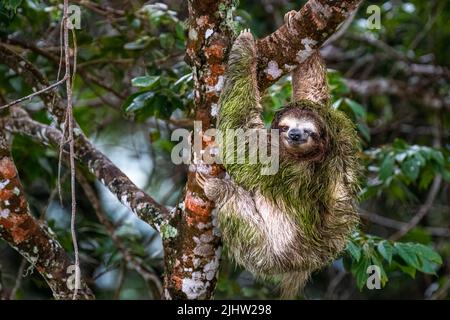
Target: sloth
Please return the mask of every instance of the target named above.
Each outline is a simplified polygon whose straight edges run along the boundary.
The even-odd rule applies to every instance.
[[[354,202],[358,191],[358,179],[359,167],[357,156],[359,141],[353,123],[340,111],[331,108],[326,83],[326,72],[318,52],[293,74],[294,101],[276,113],[270,128],[279,130],[279,170],[273,175],[261,175],[261,164],[247,163],[224,163],[229,178],[210,177],[202,173],[196,173],[197,182],[210,200],[214,201],[218,210],[218,222],[223,241],[231,258],[253,274],[257,279],[280,282],[282,297],[292,298],[302,289],[312,273],[324,267],[339,255],[345,247],[349,237],[359,222]],[[235,40],[230,51],[225,83],[219,102],[218,128],[223,132],[229,129],[264,129],[257,79],[255,41],[250,31],[243,31]]]

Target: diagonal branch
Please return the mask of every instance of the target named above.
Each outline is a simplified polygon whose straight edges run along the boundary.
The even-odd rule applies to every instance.
[[[167,219],[169,215],[169,211],[163,206],[158,203],[151,197],[139,188],[118,168],[103,154],[94,147],[86,138],[82,133],[78,132],[75,138],[75,156],[78,161],[92,172],[100,182],[106,186],[117,198],[123,204],[135,213],[140,218],[148,223],[159,231],[161,226]],[[44,144],[59,149],[62,133],[57,129],[35,121],[29,118],[25,111],[16,108],[12,110],[12,116],[8,118],[4,124],[6,130],[28,136]],[[66,144],[63,151],[68,152],[68,147]]]
[[[9,150],[9,142],[3,130],[0,133],[0,237],[15,249],[33,265],[44,278],[51,289],[56,299],[73,299],[73,291],[70,285],[72,273],[73,263],[59,243],[53,236],[51,230],[32,216],[30,212],[18,174]],[[81,285],[75,298],[80,299],[94,299],[93,294],[84,281],[81,281]]]
[[[102,153],[95,148],[81,131],[76,121],[74,124],[75,137],[75,151],[77,159],[93,173],[118,199],[123,204],[129,208],[142,219],[158,230],[161,224],[167,219],[169,214],[168,210],[139,188],[118,168]],[[18,124],[18,126],[11,126],[11,129],[17,129],[19,133],[24,133],[54,147],[59,146],[62,133],[58,129],[46,126],[40,123],[31,120],[26,114],[18,109],[14,109],[12,113],[13,117],[16,121],[10,121],[10,124]],[[25,81],[34,87],[42,88],[48,85],[47,79],[28,61],[8,48],[4,45],[0,44],[0,58],[7,57],[2,62],[25,78]],[[61,128],[65,121],[65,108],[63,103],[58,94],[51,91],[47,91],[40,94],[41,98],[47,107],[50,113],[55,116]],[[21,121],[17,121],[20,117]]]
[[[358,7],[362,0],[346,0],[342,1],[330,0],[309,0],[299,12],[291,17],[289,24],[285,24],[273,33],[257,42],[258,50],[258,83],[261,91],[265,89],[275,82],[284,75],[290,72],[307,59],[315,49],[318,49],[328,38],[334,34],[339,27]]]

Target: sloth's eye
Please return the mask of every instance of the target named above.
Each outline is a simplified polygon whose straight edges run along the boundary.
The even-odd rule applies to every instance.
[[[280,129],[282,132],[287,132],[289,128],[290,127],[285,126],[281,126]]]

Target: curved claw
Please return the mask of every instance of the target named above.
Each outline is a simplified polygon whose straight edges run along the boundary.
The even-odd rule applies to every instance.
[[[250,29],[246,29],[248,28],[241,30],[239,36],[239,37],[244,36],[244,37],[247,36],[253,37],[252,33],[251,33]]]
[[[297,13],[297,11],[293,10],[292,10],[288,12],[284,15],[284,22],[288,27],[289,28],[293,18]]]
[[[204,189],[205,183],[208,178],[207,178],[206,174],[202,173],[197,171],[196,174],[196,181],[199,186],[203,189]]]

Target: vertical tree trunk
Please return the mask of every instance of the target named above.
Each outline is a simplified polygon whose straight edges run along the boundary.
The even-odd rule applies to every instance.
[[[207,199],[202,190],[195,182],[195,171],[200,170],[213,176],[221,174],[224,170],[218,165],[207,165],[198,161],[194,164],[190,165],[184,201],[175,214],[170,224],[178,232],[169,234],[164,240],[166,270],[164,295],[166,299],[210,299],[213,295],[217,280],[219,263],[221,252],[220,236],[214,224],[214,204]],[[186,58],[193,70],[194,87],[195,119],[201,122],[203,132],[213,125],[218,108],[218,100],[223,84],[227,57],[232,37],[232,19],[233,5],[232,0],[189,0],[189,34],[186,53]],[[203,142],[203,147],[207,146],[208,142]]]

